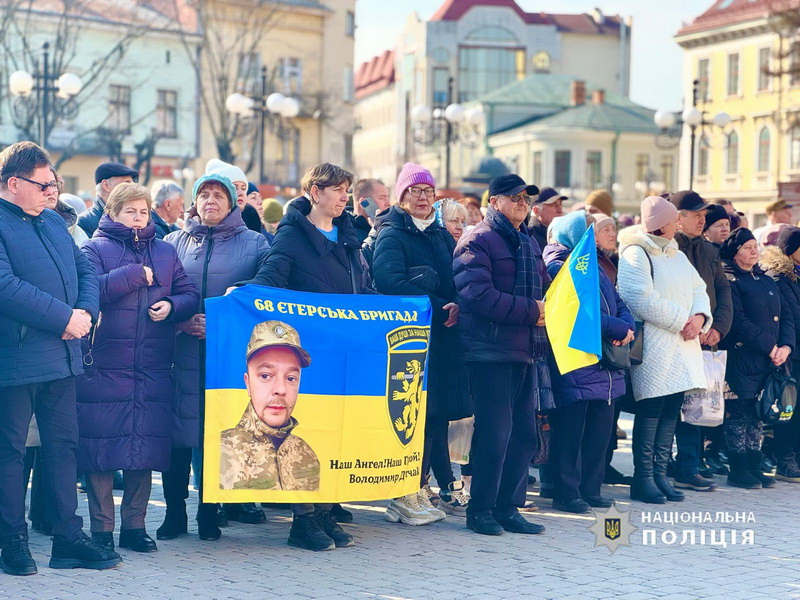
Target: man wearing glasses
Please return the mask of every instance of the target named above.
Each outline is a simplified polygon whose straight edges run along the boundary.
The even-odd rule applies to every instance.
[[[107,162],[98,166],[95,172],[95,179],[97,196],[92,207],[79,217],[78,226],[82,228],[90,238],[96,230],[105,207],[105,202],[114,188],[121,183],[138,182],[138,171],[119,163]]]
[[[475,406],[475,425],[471,455],[473,468],[472,495],[467,508],[467,527],[480,534],[499,535],[505,531],[526,534],[543,533],[544,527],[527,521],[517,510],[525,504],[529,462],[536,449],[536,388],[546,385],[548,376],[543,362],[547,352],[547,340],[545,332],[543,295],[550,282],[539,247],[530,237],[525,222],[539,191],[536,186],[528,185],[516,174],[494,178],[489,185],[489,206],[484,220],[460,239],[454,254],[454,271],[459,303],[462,344]]]
[[[23,487],[23,459],[28,426],[35,412],[41,440],[41,468],[48,522],[54,531],[50,568],[111,568],[121,561],[119,555],[96,546],[82,531],[82,519],[76,515],[77,503],[75,480],[78,433],[76,403],[75,377],[83,372],[80,339],[88,333],[99,312],[99,286],[93,267],[74,243],[60,216],[44,207],[58,191],[47,152],[32,142],[13,143],[0,154],[0,568],[12,575],[34,575],[38,570],[29,550]]]

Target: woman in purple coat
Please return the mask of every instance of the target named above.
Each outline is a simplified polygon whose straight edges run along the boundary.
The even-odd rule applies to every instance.
[[[110,549],[114,548],[113,532],[114,526],[113,473],[121,468],[124,478],[119,546],[141,552],[156,551],[156,543],[146,534],[144,520],[151,489],[151,470],[168,470],[171,450],[173,386],[171,374],[175,349],[175,324],[193,316],[200,294],[185,273],[173,246],[156,239],[151,214],[151,198],[147,189],[131,182],[117,185],[108,199],[97,230],[82,248],[99,276],[101,316],[90,335],[84,358],[85,374],[78,381],[78,416],[80,435],[78,451],[78,469],[86,474],[92,538]]]

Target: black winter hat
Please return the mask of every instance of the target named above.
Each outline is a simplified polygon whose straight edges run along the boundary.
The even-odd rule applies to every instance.
[[[726,219],[730,222],[731,220],[730,216],[722,205],[712,205],[707,212],[703,233],[712,225],[716,222],[721,220]]]
[[[748,228],[739,228],[733,231],[732,231],[728,238],[724,241],[720,249],[720,258],[731,260],[737,253],[744,244],[751,240],[756,240],[753,234]]]
[[[800,246],[800,228],[794,226],[790,226],[783,229],[780,233],[777,240],[777,245],[785,255],[790,256],[796,252]]]

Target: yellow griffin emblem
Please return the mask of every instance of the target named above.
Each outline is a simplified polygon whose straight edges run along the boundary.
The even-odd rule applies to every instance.
[[[407,440],[413,436],[416,426],[422,394],[422,372],[420,360],[411,360],[406,363],[406,373],[399,372],[392,378],[396,381],[401,381],[403,390],[393,390],[392,401],[401,401],[406,403],[401,416],[394,420],[394,426],[398,433],[402,433]]]
[[[620,537],[621,522],[619,518],[605,518],[605,537],[610,540],[614,540]]]
[[[590,256],[588,254],[578,257],[576,262],[575,269],[580,272],[584,275],[588,272]]]

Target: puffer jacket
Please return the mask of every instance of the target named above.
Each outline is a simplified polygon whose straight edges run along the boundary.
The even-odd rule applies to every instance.
[[[170,462],[173,394],[172,367],[176,342],[174,323],[186,320],[196,313],[200,294],[186,275],[173,246],[156,239],[153,221],[141,230],[134,230],[103,215],[92,239],[85,243],[82,249],[99,277],[101,318],[90,336],[85,358],[85,374],[78,379],[78,419],[80,435],[77,456],[79,472],[102,472],[120,469],[139,470],[168,470]],[[148,308],[161,300],[169,301],[173,308],[168,318],[160,322],[151,321]],[[153,270],[153,284],[148,286],[143,265]]]
[[[646,233],[642,226],[633,226],[619,231],[618,240],[620,244],[619,257],[618,287],[620,296],[636,319],[644,323],[644,348],[642,364],[631,368],[634,398],[638,401],[707,387],[699,339],[685,340],[680,333],[691,316],[702,313],[706,319],[701,332],[707,332],[713,321],[705,283],[683,253],[679,251],[676,242]]]
[[[247,228],[242,220],[240,210],[236,206],[218,226],[210,227],[202,224],[197,216],[187,220],[186,229],[169,234],[164,240],[174,246],[187,275],[200,293],[200,300],[194,313],[204,313],[204,298],[224,295],[227,289],[238,281],[253,278],[266,261],[269,247],[266,237]],[[205,370],[205,341],[181,331],[177,336],[176,359],[174,367],[174,377],[176,394],[173,409],[174,428],[173,447],[199,447],[201,439],[200,424],[201,399],[204,393]]]
[[[795,349],[800,348],[800,276],[792,259],[785,254],[776,246],[771,246],[764,249],[759,260],[759,266],[775,281],[793,319],[795,332]],[[794,351],[791,356],[794,364],[794,372],[796,376],[800,373],[800,352]]]

